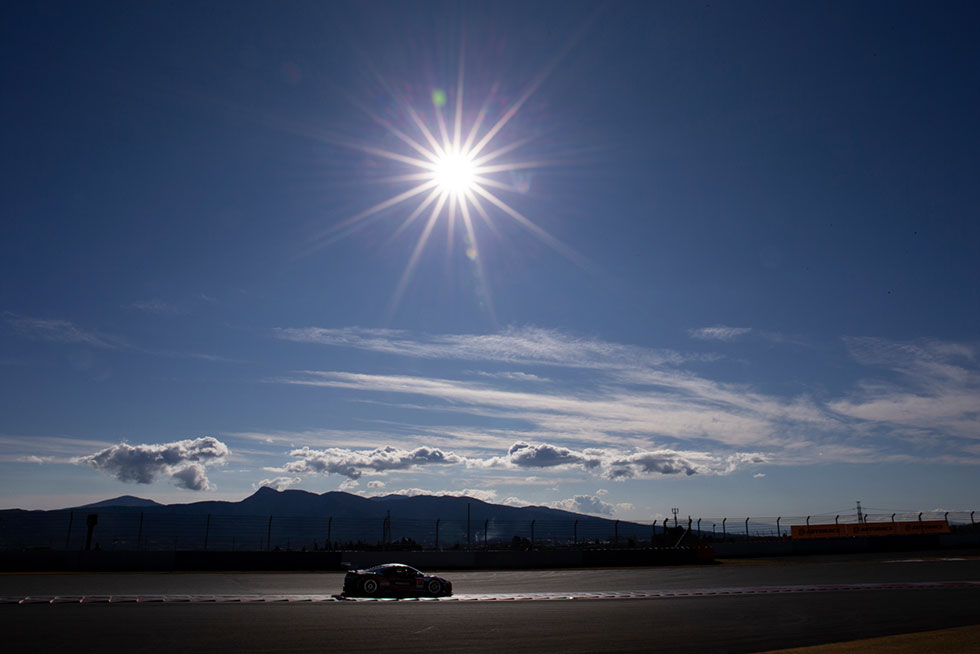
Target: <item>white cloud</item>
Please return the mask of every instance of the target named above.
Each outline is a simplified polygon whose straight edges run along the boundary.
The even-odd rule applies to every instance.
[[[578,513],[583,513],[597,515],[612,515],[615,509],[614,505],[606,502],[596,495],[577,495],[573,497],[557,501],[550,504],[553,508],[561,509]]]
[[[278,339],[367,350],[417,358],[459,360],[565,366],[581,368],[611,368],[678,363],[688,358],[676,352],[610,343],[596,339],[576,338],[559,331],[532,327],[510,327],[497,334],[423,335],[399,330],[351,328],[332,329],[309,327],[305,328],[278,328],[273,331]]]
[[[148,444],[132,445],[122,443],[108,447],[94,454],[75,458],[75,463],[92,467],[114,476],[121,481],[148,484],[154,482],[159,476],[170,476],[177,486],[191,490],[209,490],[213,489],[205,473],[205,466],[223,463],[231,452],[226,445],[213,437],[203,437],[192,440],[185,440],[162,444]]]
[[[372,480],[367,483],[368,488],[373,489],[380,489],[386,486],[385,482],[378,480]]]
[[[342,483],[338,486],[338,490],[343,491],[349,491],[359,486],[359,481],[355,479],[348,478],[341,482]]]
[[[789,396],[764,391],[752,384],[712,379],[705,365],[716,358],[573,337],[551,329],[509,328],[497,334],[422,335],[395,330],[301,328],[276,330],[277,338],[431,360],[485,362],[484,370],[467,369],[444,377],[321,370],[296,371],[271,382],[338,390],[359,400],[373,401],[406,411],[460,416],[462,420],[496,425],[490,428],[462,427],[413,428],[425,444],[461,453],[482,452],[471,464],[514,469],[580,469],[589,464],[613,479],[660,474],[723,474],[741,466],[866,460],[895,461],[911,454],[930,461],[975,460],[965,442],[980,439],[980,413],[975,409],[980,383],[975,347],[950,343],[895,344],[879,339],[846,339],[857,361],[879,369],[852,392],[835,398],[822,388]],[[729,340],[752,334],[776,342],[772,334],[752,328],[720,325],[691,330],[691,335],[708,341]],[[529,444],[503,456],[483,457],[487,451],[516,443]],[[538,380],[540,369],[565,369]],[[372,441],[391,443],[391,436],[380,435]],[[612,453],[624,460],[612,466]]]
[[[253,488],[268,487],[272,488],[278,491],[284,490],[302,481],[301,477],[291,477],[282,476],[273,478],[260,480],[257,484],[253,484]]]
[[[30,338],[52,342],[83,345],[103,349],[127,349],[132,347],[119,337],[112,335],[82,329],[69,321],[54,319],[42,319],[26,317],[7,312],[3,314],[5,321],[21,334]]]
[[[371,450],[353,450],[338,448],[330,448],[319,450],[305,447],[291,451],[289,455],[297,459],[282,466],[285,471],[298,474],[310,473],[339,474],[356,480],[366,471],[382,472],[392,470],[404,470],[424,465],[460,463],[463,459],[452,452],[445,452],[436,448],[419,447],[411,450],[388,446]]]
[[[430,465],[460,465],[487,470],[502,469],[516,470],[535,469],[576,469],[592,475],[618,481],[634,478],[646,478],[682,474],[687,476],[698,474],[718,475],[731,473],[745,465],[766,463],[768,458],[766,454],[738,452],[723,456],[697,451],[679,451],[663,448],[652,450],[630,450],[590,448],[578,450],[547,443],[531,443],[520,441],[513,444],[503,456],[463,456],[433,448],[421,447],[409,450],[391,446],[369,450],[355,450],[340,448],[317,450],[307,447],[293,450],[289,454],[295,459],[278,468],[265,468],[270,471],[297,474],[317,473],[341,475],[355,481],[365,473],[380,474],[390,471],[403,471]]]
[[[717,325],[712,327],[705,327],[688,330],[689,336],[696,339],[707,340],[731,341],[752,331],[752,328],[742,327],[733,327],[721,325]]]
[[[753,475],[753,478],[762,478],[766,477],[766,474],[764,473],[757,473]]]
[[[885,380],[865,380],[849,396],[829,403],[829,407],[840,414],[866,422],[902,427],[932,434],[943,432],[964,439],[980,439],[980,368],[977,364],[977,351],[970,346],[936,341],[898,342],[874,338],[849,338],[844,340],[853,357],[863,365],[889,371],[893,378]]]

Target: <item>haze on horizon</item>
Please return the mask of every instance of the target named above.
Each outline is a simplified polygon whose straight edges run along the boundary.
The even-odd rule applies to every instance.
[[[455,494],[511,505],[540,505],[630,520],[663,519],[676,506],[686,515],[798,515],[841,512],[860,500],[869,511],[972,510],[980,490],[980,234],[977,6],[969,2],[891,4],[584,2],[189,3],[85,4],[56,2],[3,7],[3,70],[0,285],[0,508],[61,508],[128,494],[167,503],[244,498],[263,485],[317,492]]]

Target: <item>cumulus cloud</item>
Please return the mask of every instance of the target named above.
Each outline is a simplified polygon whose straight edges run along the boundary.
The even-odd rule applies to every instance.
[[[765,453],[738,452],[726,455],[714,455],[708,452],[676,450],[666,448],[644,449],[587,448],[578,450],[549,443],[533,443],[519,441],[512,444],[504,456],[466,457],[431,447],[408,449],[391,446],[369,450],[330,448],[320,450],[307,447],[295,449],[289,453],[294,459],[280,468],[266,468],[272,471],[299,475],[308,473],[335,474],[357,481],[365,473],[379,474],[391,471],[407,470],[432,465],[464,465],[471,468],[518,471],[531,469],[580,470],[591,475],[619,481],[635,478],[648,478],[661,476],[702,474],[715,475],[729,474],[746,465],[768,463],[769,457]],[[369,488],[383,488],[383,482],[369,482]],[[601,489],[596,495],[606,494]]]
[[[378,480],[372,480],[367,483],[368,488],[373,489],[380,489],[386,486],[385,482]]]
[[[231,450],[223,443],[214,437],[204,437],[161,444],[145,444],[133,445],[122,443],[108,447],[91,455],[75,458],[74,463],[89,466],[116,477],[120,481],[147,484],[154,482],[158,477],[169,476],[178,487],[194,490],[208,490],[213,489],[205,473],[205,466],[224,463]]]
[[[264,479],[253,485],[253,487],[269,487],[279,491],[283,490],[301,482],[301,477],[291,477],[281,476],[269,479]]]
[[[355,450],[339,448],[329,448],[321,450],[305,447],[291,451],[289,455],[297,460],[288,462],[283,468],[287,472],[298,474],[310,473],[337,474],[358,480],[365,471],[383,472],[393,470],[404,470],[426,465],[454,464],[462,462],[463,458],[451,452],[445,452],[437,448],[420,447],[410,450],[388,446],[371,450]]]
[[[733,327],[721,325],[717,325],[712,327],[705,327],[688,330],[689,336],[696,339],[707,340],[732,341],[752,331],[752,328],[742,327]]]
[[[547,443],[532,444],[519,440],[510,447],[506,456],[465,460],[468,465],[477,467],[522,469],[527,468],[576,468],[613,480],[675,475],[716,474],[729,474],[745,465],[766,463],[769,459],[768,455],[761,453],[738,452],[727,455],[715,455],[707,452],[674,450],[665,448],[624,450],[611,448],[589,448],[578,450]],[[605,490],[600,490],[597,495],[605,494]]]
[[[508,452],[508,459],[510,463],[518,467],[550,467],[573,464],[582,464],[588,467],[595,467],[599,462],[598,458],[589,455],[584,452],[576,452],[568,448],[544,443],[534,445],[524,442],[517,442],[512,445]]]
[[[604,501],[597,495],[575,495],[574,497],[554,502],[550,505],[554,508],[580,513],[604,515],[612,515],[615,509],[614,505]]]
[[[338,486],[338,490],[343,491],[348,491],[358,487],[359,485],[359,481],[354,479],[346,479]]]

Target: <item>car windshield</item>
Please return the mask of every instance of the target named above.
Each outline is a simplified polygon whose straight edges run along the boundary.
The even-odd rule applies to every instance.
[[[384,564],[365,569],[365,571],[377,573],[396,572],[414,574],[421,574],[419,571],[409,566],[388,564]]]

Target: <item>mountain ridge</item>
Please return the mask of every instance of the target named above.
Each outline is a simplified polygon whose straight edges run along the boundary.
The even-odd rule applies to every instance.
[[[341,491],[329,491],[319,494],[298,489],[275,490],[269,487],[263,487],[238,502],[207,500],[189,503],[163,504],[147,499],[128,495],[60,510],[96,509],[112,512],[144,512],[174,514],[252,515],[292,517],[382,518],[390,515],[400,519],[470,519],[475,521],[490,520],[561,520],[612,521],[611,518],[578,513],[541,506],[517,507],[487,502],[473,497],[442,495],[392,495],[365,497]]]

